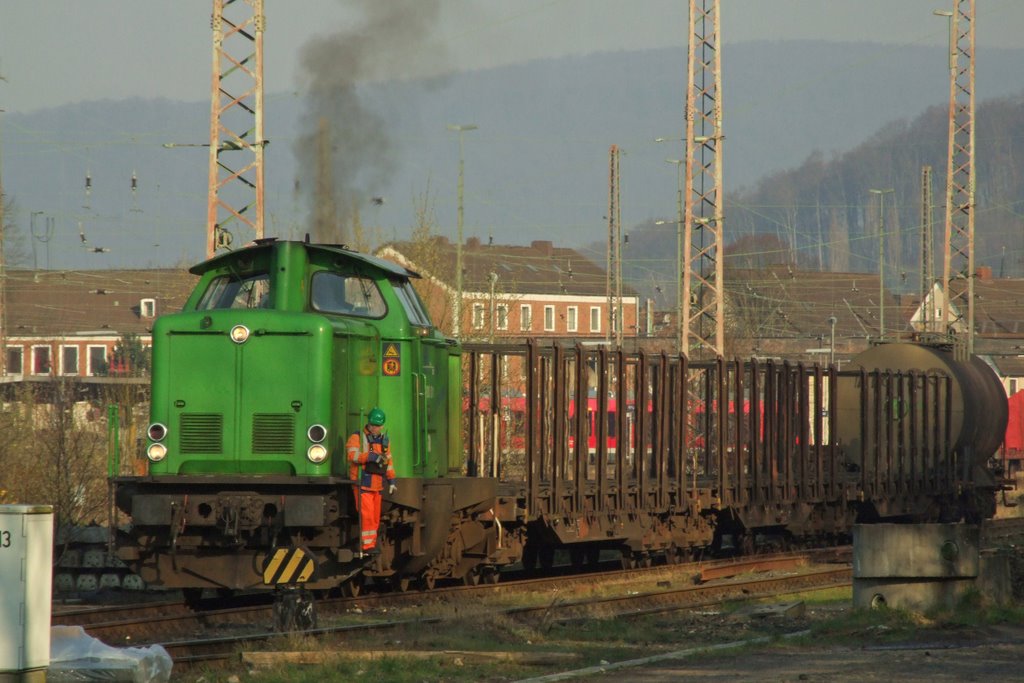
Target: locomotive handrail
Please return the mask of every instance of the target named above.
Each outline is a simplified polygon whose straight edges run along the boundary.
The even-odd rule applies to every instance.
[[[414,447],[413,467],[421,471],[424,466],[424,460],[422,456],[427,447],[427,407],[425,397],[425,374],[413,372],[412,377],[414,381],[414,400],[415,404],[414,415],[414,426],[417,442]]]

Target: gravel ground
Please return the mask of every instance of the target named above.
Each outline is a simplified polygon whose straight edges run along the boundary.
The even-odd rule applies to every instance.
[[[557,680],[590,681],[628,680],[648,683],[686,680],[743,682],[750,681],[782,682],[799,681],[852,683],[866,681],[1024,681],[1024,624],[1007,624],[971,626],[929,623],[921,617],[921,628],[912,629],[908,636],[894,639],[886,633],[888,627],[875,625],[819,645],[809,638],[782,639],[720,651],[691,654],[686,642],[684,623],[677,658],[670,651],[654,654],[655,661],[618,661],[604,666],[529,679],[538,683]],[[701,636],[711,635],[718,642],[748,642],[751,635],[747,626],[733,619],[721,619],[704,615]],[[791,633],[811,627],[819,620],[839,616],[848,609],[811,610],[797,619],[777,619],[770,629],[761,623],[757,632]]]
[[[978,626],[931,620],[914,614],[919,625],[897,639],[886,634],[887,626],[874,625],[818,645],[805,639],[747,646],[730,651],[683,657],[600,672],[589,672],[567,680],[600,681],[619,679],[649,683],[685,680],[743,682],[785,682],[796,681],[852,683],[879,681],[923,682],[942,681],[1024,681],[1024,623],[1005,622]],[[809,628],[816,623],[849,612],[849,607],[809,609],[799,617],[776,619],[771,630],[778,634]],[[750,637],[749,625],[732,619],[707,618],[706,614],[699,628],[702,634],[713,634],[715,640],[738,642]],[[1024,604],[1024,547],[1010,547],[1013,596],[1011,605],[1020,615],[1020,606]]]
[[[954,642],[916,642],[886,646],[771,649],[699,662],[690,661],[664,662],[653,666],[630,669],[623,677],[628,680],[648,682],[694,680],[705,682],[726,681],[733,683],[744,681],[784,682],[795,681],[846,683],[877,681],[1024,681],[1024,626],[998,628],[969,639],[959,638]],[[578,680],[607,680],[621,671]]]

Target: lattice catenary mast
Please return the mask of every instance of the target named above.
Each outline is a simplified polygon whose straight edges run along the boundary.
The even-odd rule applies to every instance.
[[[724,355],[723,200],[722,185],[722,104],[719,0],[689,0],[688,78],[684,144],[686,148],[684,242],[682,322],[686,337],[682,352],[691,357]]]
[[[211,23],[213,34],[209,175],[206,256],[211,258],[218,249],[227,249],[236,237],[243,241],[264,237],[264,148],[266,144],[263,128],[263,35],[265,24],[262,0],[213,0]]]
[[[950,87],[943,288],[945,299],[943,310],[943,325],[948,336],[956,336],[954,325],[958,319],[961,323],[965,350],[969,354],[974,352],[974,214],[975,192],[974,125],[975,100],[974,89],[974,28],[975,0],[954,0],[954,9],[950,18]],[[953,280],[963,280],[963,285],[955,290],[950,287]],[[957,314],[957,320],[951,319],[953,308]]]

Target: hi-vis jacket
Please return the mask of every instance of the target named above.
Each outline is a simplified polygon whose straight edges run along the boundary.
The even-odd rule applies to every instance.
[[[365,427],[362,431],[351,434],[347,441],[346,448],[350,464],[349,473],[349,478],[358,482],[360,487],[374,491],[383,491],[385,478],[389,483],[395,479],[396,475],[393,467],[388,437],[383,433],[378,436],[371,435]],[[360,466],[363,472],[360,477]],[[377,454],[378,458],[370,457]]]

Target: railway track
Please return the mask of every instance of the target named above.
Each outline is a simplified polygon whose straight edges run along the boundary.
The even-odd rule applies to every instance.
[[[343,613],[357,605],[364,609],[401,608],[405,605],[452,601],[457,596],[477,593],[491,595],[550,591],[554,585],[564,591],[580,586],[634,581],[643,577],[654,578],[692,575],[695,581],[708,581],[750,571],[784,570],[802,562],[848,562],[851,554],[850,545],[798,553],[767,555],[630,569],[572,574],[556,572],[552,575],[533,578],[518,578],[517,573],[509,573],[497,584],[474,586],[450,586],[422,592],[367,591],[356,597],[317,600],[324,616]],[[196,629],[208,624],[261,622],[269,618],[272,608],[269,593],[259,593],[233,598],[229,607],[225,601],[209,600],[201,603],[199,608],[190,607],[180,600],[164,600],[116,605],[54,606],[52,618],[53,624],[77,624],[112,643],[130,638],[138,640],[148,624],[159,630],[176,623]],[[1024,540],[1024,517],[989,520],[982,525],[982,545],[986,548]]]
[[[588,588],[613,587],[617,584],[683,580],[698,583],[724,578],[747,572],[788,571],[816,562],[849,562],[849,545],[831,549],[639,568],[569,574],[557,573],[533,578],[508,578],[496,584],[454,585],[426,591],[367,591],[356,597],[317,599],[318,612],[322,618],[343,615],[357,609],[367,612],[402,609],[434,603],[468,602],[478,597],[497,598],[514,595],[563,593]],[[272,594],[264,592],[223,600],[207,600],[194,607],[173,600],[136,604],[108,605],[57,609],[52,616],[52,624],[83,626],[92,635],[109,644],[134,643],[172,633],[179,635],[206,630],[250,624],[270,624],[272,617]]]
[[[451,605],[458,605],[459,619],[480,614],[503,614],[519,620],[549,622],[636,615],[705,606],[733,599],[754,599],[823,587],[850,585],[850,546],[825,549],[671,565],[515,579],[505,576],[499,584],[446,586],[429,591],[367,591],[356,597],[320,599],[316,602],[320,623],[336,622],[307,632],[313,636],[383,632],[437,624],[451,618]],[[271,629],[273,609],[268,593],[243,596],[244,603],[222,608],[219,601],[210,600],[196,609],[174,600],[135,604],[54,609],[53,624],[82,624],[89,634],[113,645],[141,645],[159,643],[168,650],[179,670],[206,662],[225,662],[235,659],[240,649],[281,636]],[[1024,518],[990,520],[982,526],[982,546],[988,548],[1024,539]],[[525,606],[500,606],[514,598],[530,601],[530,593],[537,604]],[[655,590],[632,590],[637,585],[658,586]],[[413,612],[417,615],[405,619],[387,616]],[[431,605],[439,605],[444,615],[431,614]],[[588,591],[588,597],[572,597]]]
[[[831,567],[797,572],[783,576],[719,580],[706,584],[638,593],[560,601],[526,607],[497,608],[481,603],[476,603],[476,609],[460,609],[458,616],[422,616],[405,619],[388,619],[318,628],[304,634],[315,637],[354,635],[362,642],[379,640],[379,634],[400,629],[417,629],[434,627],[449,620],[473,618],[477,616],[492,618],[500,615],[535,624],[596,618],[609,619],[682,609],[703,607],[735,599],[756,599],[829,587],[850,586],[851,572],[850,567]],[[203,663],[233,661],[241,650],[282,635],[267,632],[161,643],[171,656],[179,670]]]
[[[459,619],[486,614],[505,614],[518,620],[545,621],[614,616],[698,606],[734,598],[770,595],[824,585],[840,585],[849,579],[849,547],[820,551],[767,555],[759,557],[524,579],[489,585],[445,587],[425,592],[369,592],[357,598],[324,599],[316,602],[321,624],[334,623],[306,633],[315,636],[351,633],[366,633],[433,624],[452,618],[452,606],[458,606]],[[271,630],[273,606],[267,603],[194,611],[181,603],[164,602],[147,605],[129,605],[63,611],[54,615],[54,623],[78,623],[91,635],[113,645],[160,643],[171,655],[179,669],[204,662],[233,660],[240,648],[282,635]],[[771,577],[736,578],[750,573],[785,572]],[[527,606],[506,606],[511,600],[533,602]],[[395,619],[387,615],[416,612],[416,616]],[[818,563],[834,563],[825,569],[811,570]],[[650,590],[636,590],[641,586],[657,587]]]
[[[1024,517],[1015,517],[989,520],[981,524],[982,547],[991,547],[1011,543],[1024,543]]]

